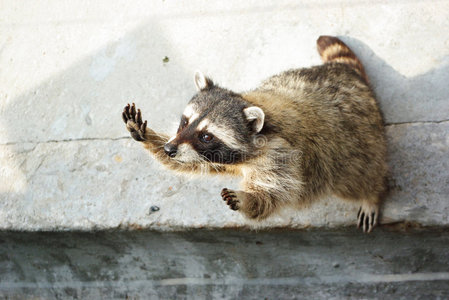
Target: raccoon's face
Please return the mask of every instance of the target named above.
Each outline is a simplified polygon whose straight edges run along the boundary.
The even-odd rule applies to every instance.
[[[248,103],[239,95],[231,91],[218,87],[208,78],[198,72],[195,75],[195,83],[199,91],[191,100],[185,109],[176,135],[165,144],[164,149],[168,156],[182,163],[202,163],[206,162],[226,164],[239,163],[250,157],[254,148],[254,136],[262,129],[264,121],[264,112],[258,107],[249,107]]]

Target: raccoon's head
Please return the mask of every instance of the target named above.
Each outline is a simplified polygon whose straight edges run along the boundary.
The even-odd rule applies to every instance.
[[[195,75],[195,82],[198,92],[190,101],[185,109],[176,135],[165,144],[164,149],[168,156],[182,163],[202,163],[206,162],[226,164],[239,163],[253,156],[255,148],[254,141],[255,135],[260,132],[264,124],[265,115],[261,108],[252,106],[238,94],[218,86],[209,78],[198,71]]]

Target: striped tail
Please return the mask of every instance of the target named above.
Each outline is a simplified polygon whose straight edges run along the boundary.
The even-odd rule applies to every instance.
[[[369,82],[363,66],[361,62],[348,46],[336,37],[328,36],[320,36],[317,41],[317,48],[320,55],[324,63],[331,62],[336,62],[346,64],[352,67],[367,83]]]

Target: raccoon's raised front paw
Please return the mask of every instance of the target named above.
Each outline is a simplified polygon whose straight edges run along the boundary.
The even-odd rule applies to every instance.
[[[358,220],[357,226],[358,228],[362,227],[363,231],[367,233],[371,232],[373,229],[377,224],[378,217],[379,213],[379,208],[377,204],[375,204],[367,202],[363,202],[358,212],[357,218]]]
[[[240,202],[235,191],[225,188],[224,187],[221,193],[221,194],[223,201],[226,201],[227,205],[233,210],[239,210],[240,206]]]
[[[126,125],[127,130],[130,132],[132,137],[137,141],[145,141],[145,134],[147,123],[148,121],[142,122],[142,118],[140,109],[137,109],[137,111],[134,103],[131,104],[133,105],[127,104],[122,114],[122,118]]]

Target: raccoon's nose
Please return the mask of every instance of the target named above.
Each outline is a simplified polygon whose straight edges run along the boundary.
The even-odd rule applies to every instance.
[[[169,157],[174,158],[176,156],[177,152],[177,146],[174,145],[169,143],[166,143],[164,146],[164,150],[165,152]]]

